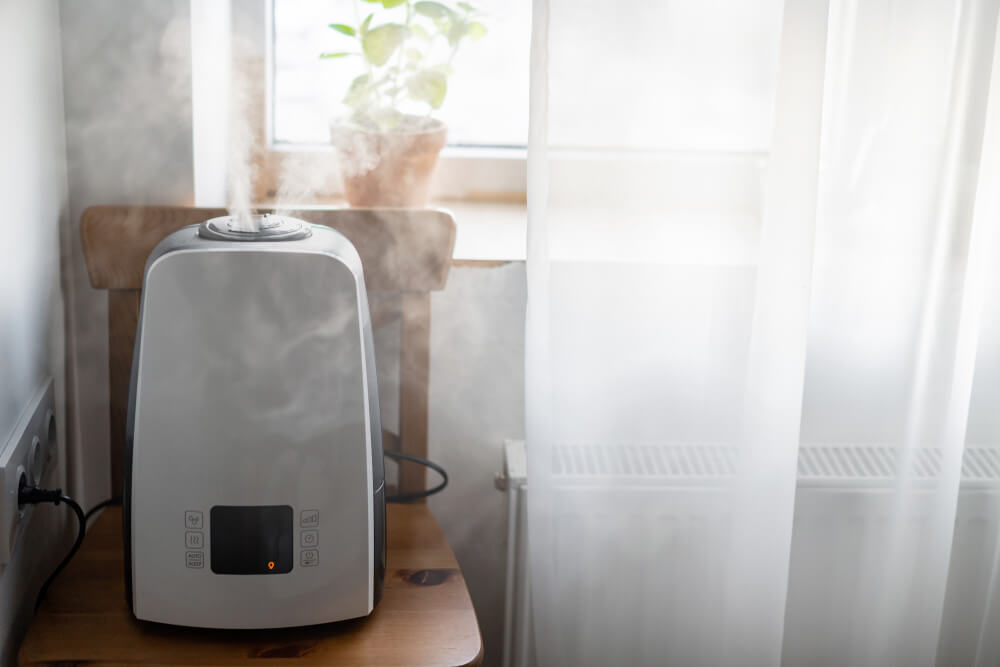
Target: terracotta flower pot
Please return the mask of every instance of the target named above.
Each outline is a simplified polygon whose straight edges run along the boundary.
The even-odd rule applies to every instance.
[[[416,117],[421,128],[413,130],[405,129],[383,132],[371,131],[351,126],[336,125],[331,128],[332,141],[337,149],[344,181],[345,196],[352,207],[422,207],[427,205],[430,181],[440,152],[446,143],[447,128],[441,121]]]

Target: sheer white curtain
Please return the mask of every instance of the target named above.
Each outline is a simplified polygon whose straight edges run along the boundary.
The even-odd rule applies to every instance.
[[[537,661],[541,665],[997,665],[1000,661],[1000,253],[1000,55],[997,26],[999,0],[916,2],[909,0],[666,0],[612,5],[594,0],[534,0],[532,52],[526,401],[531,575]]]

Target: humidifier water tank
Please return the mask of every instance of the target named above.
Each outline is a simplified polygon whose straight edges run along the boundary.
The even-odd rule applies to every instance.
[[[370,614],[380,597],[385,565],[385,521],[382,447],[371,325],[360,257],[349,241],[336,231],[292,218],[268,215],[246,218],[216,218],[172,233],[155,248],[146,265],[134,353],[127,424],[123,498],[127,596],[137,619],[179,625],[218,628],[265,628],[319,624]]]

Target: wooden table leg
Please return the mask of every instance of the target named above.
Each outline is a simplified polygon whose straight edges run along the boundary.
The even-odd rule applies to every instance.
[[[120,493],[122,486],[122,458],[124,447],[128,399],[133,349],[139,312],[140,290],[130,289],[110,289],[108,295],[110,429],[110,454],[112,494],[116,495]]]
[[[401,452],[427,458],[429,361],[430,296],[428,292],[403,293],[401,301],[400,380],[400,430]],[[426,469],[420,465],[403,463],[400,467],[399,490],[403,493],[417,492],[426,488]]]

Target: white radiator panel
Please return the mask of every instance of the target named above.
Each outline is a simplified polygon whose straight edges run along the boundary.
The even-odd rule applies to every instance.
[[[554,507],[561,508],[554,525],[551,582],[556,608],[572,615],[573,623],[557,624],[566,635],[555,638],[568,664],[673,664],[690,666],[720,664],[711,647],[719,645],[724,595],[724,561],[729,535],[730,494],[725,483],[734,470],[733,450],[723,447],[653,445],[637,447],[556,447]],[[872,613],[853,593],[877,585],[878,554],[885,552],[895,457],[889,447],[848,445],[811,445],[801,448],[789,582],[783,662],[787,665],[841,665],[851,661],[843,652],[851,636],[869,631]],[[944,667],[972,664],[986,603],[986,589],[994,564],[1000,514],[1000,450],[972,446],[966,451],[938,664]],[[901,537],[916,557],[897,564],[914,583],[910,608],[920,609],[922,572],[918,549],[933,497],[919,488],[933,483],[941,456],[927,449],[914,460],[913,476],[918,482],[911,508],[912,517]],[[517,657],[533,652],[522,637],[510,637],[509,665],[528,665]],[[607,615],[640,619],[630,632],[605,632]],[[525,554],[508,553],[519,561],[513,569],[520,586],[527,586]],[[512,628],[524,613],[523,596],[520,610],[512,610]],[[524,520],[522,509],[511,520]]]
[[[858,664],[862,658],[844,654],[845,648],[862,643],[850,640],[880,626],[870,605],[870,595],[859,600],[858,591],[868,591],[879,585],[878,579],[885,566],[877,555],[888,552],[892,495],[884,490],[872,489],[853,491],[800,488],[797,495],[785,630],[784,663],[790,665],[827,665]],[[937,665],[946,667],[973,666],[979,632],[986,606],[985,595],[994,565],[1000,498],[995,491],[970,489],[960,493]],[[922,598],[925,561],[919,557],[922,546],[927,544],[924,531],[928,530],[932,495],[924,494],[900,536],[905,546],[902,551],[913,556],[893,564],[912,585],[907,607],[917,614],[928,602]],[[901,664],[919,664],[920,660],[915,656]],[[904,622],[904,627],[917,628],[920,624]],[[918,637],[905,644],[916,647]]]

